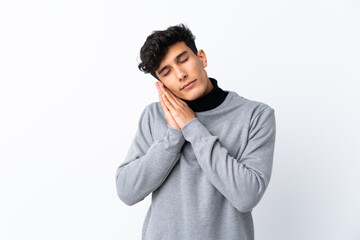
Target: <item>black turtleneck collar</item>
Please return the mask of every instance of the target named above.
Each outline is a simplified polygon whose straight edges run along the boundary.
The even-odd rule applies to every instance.
[[[210,80],[213,86],[213,89],[206,95],[200,98],[191,101],[182,99],[183,101],[187,103],[190,108],[195,112],[201,112],[210,110],[217,107],[218,106],[224,101],[226,97],[229,92],[222,90],[219,86],[218,88],[217,80],[209,77]]]

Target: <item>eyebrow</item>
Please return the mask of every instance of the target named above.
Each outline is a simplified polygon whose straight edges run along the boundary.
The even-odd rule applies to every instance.
[[[184,51],[178,55],[176,56],[175,60],[177,60],[182,56],[187,53],[189,52],[185,50],[186,51]],[[168,69],[168,65],[165,66],[158,71],[159,76],[167,67]]]

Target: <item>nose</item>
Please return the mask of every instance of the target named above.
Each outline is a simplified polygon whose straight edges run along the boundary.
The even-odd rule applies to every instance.
[[[187,78],[187,74],[183,69],[178,67],[179,68],[176,68],[174,69],[177,77],[180,81],[185,80]]]

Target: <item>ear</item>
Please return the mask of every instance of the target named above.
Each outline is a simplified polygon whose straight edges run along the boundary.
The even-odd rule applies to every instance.
[[[207,60],[205,52],[201,49],[200,49],[197,54],[197,55],[199,58],[204,68],[207,66]]]

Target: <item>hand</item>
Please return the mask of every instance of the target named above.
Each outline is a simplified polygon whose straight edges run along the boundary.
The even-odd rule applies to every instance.
[[[162,108],[168,125],[172,128],[180,130],[180,128],[176,122],[173,118],[169,110],[166,106],[164,102],[162,97],[162,93],[158,82],[155,83],[155,84],[158,90],[159,94],[159,98],[161,105]]]
[[[157,82],[156,85],[158,88],[159,92],[159,96],[161,99],[160,101],[165,114],[166,119],[168,114],[172,115],[171,116],[171,120],[173,119],[179,128],[176,129],[180,129],[190,121],[196,117],[195,114],[189,106],[182,100],[176,96],[169,90],[160,82]],[[169,126],[170,126],[169,122],[167,119]],[[171,124],[174,123],[170,121]]]

